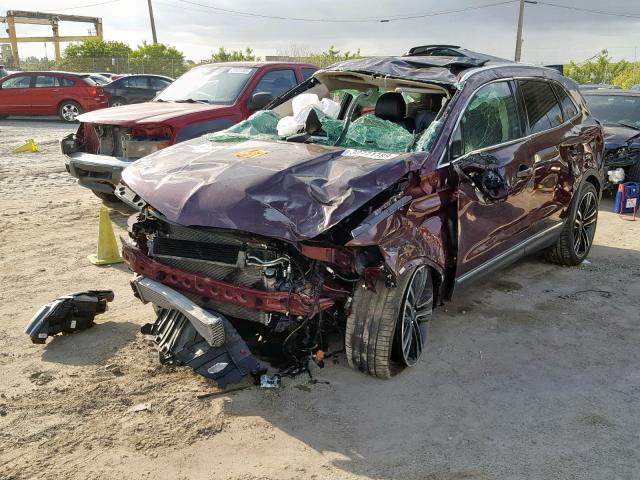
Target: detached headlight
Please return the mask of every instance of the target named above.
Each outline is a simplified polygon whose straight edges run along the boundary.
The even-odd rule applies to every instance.
[[[171,142],[170,138],[150,138],[128,135],[123,138],[123,155],[129,160],[136,160],[162,149],[170,146]]]

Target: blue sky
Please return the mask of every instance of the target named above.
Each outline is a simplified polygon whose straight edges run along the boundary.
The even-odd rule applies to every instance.
[[[415,44],[450,43],[512,59],[514,50],[518,4],[513,3],[460,13],[404,21],[361,23],[320,23],[265,19],[226,14],[175,0],[153,0],[159,41],[174,45],[195,61],[206,58],[221,46],[231,49],[251,47],[261,56],[285,52],[294,45],[303,50],[323,50],[332,45],[341,50],[355,50],[359,47],[364,55],[400,54]],[[526,5],[524,28],[523,61],[533,63],[564,63],[570,60],[581,61],[606,48],[615,59],[640,57],[640,3],[626,0],[548,0],[557,4],[637,15],[637,19],[584,13],[540,5]],[[397,0],[393,1],[349,0],[328,0],[309,2],[298,0],[193,0],[199,3],[225,8],[263,14],[315,18],[356,18],[425,13],[483,5],[497,0]],[[142,41],[151,39],[146,0],[121,0],[110,4],[66,10],[73,7],[96,3],[102,0],[56,0],[56,12],[103,17],[105,39],[124,41],[134,47]],[[42,0],[0,0],[0,12],[13,9],[51,12],[53,2]],[[21,44],[20,57],[45,55],[45,44]],[[90,25],[62,23],[61,34],[85,34]],[[48,35],[48,27],[18,26],[18,35]],[[49,43],[46,50],[49,57],[53,57],[53,46]]]

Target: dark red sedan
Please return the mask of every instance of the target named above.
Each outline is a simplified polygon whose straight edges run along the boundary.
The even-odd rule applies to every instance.
[[[77,116],[85,112],[107,107],[108,101],[101,87],[95,84],[87,75],[62,72],[18,72],[3,78],[0,82],[0,119],[12,115],[42,115],[47,116],[56,115],[66,122],[74,122]]]

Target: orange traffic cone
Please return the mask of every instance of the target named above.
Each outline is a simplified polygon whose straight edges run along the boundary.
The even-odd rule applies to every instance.
[[[107,207],[101,207],[99,218],[99,230],[97,248],[97,254],[88,255],[88,259],[95,265],[107,265],[111,264],[122,263],[123,259],[120,255],[113,228],[109,218]]]

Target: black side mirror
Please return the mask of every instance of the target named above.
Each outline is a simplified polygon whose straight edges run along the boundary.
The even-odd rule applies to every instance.
[[[267,92],[257,92],[252,95],[247,104],[248,109],[251,111],[255,111],[260,110],[267,106],[268,104],[272,102],[274,98],[273,95]]]
[[[477,154],[472,154],[462,160],[451,163],[459,176],[471,184],[475,190],[479,200],[485,203],[490,203],[505,200],[508,195],[508,186],[500,171],[499,161],[492,155],[484,153]]]

